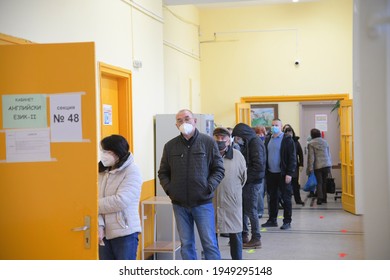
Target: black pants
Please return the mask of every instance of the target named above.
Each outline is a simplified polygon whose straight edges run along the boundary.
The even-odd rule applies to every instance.
[[[298,181],[299,177],[293,177],[291,182],[293,190],[294,199],[296,204],[302,204],[302,201],[300,193],[300,185]]]
[[[270,197],[269,212],[269,221],[273,222],[277,222],[279,199],[279,190],[283,203],[284,213],[283,223],[291,223],[292,219],[292,205],[291,201],[292,191],[292,187],[291,182],[288,184],[285,183],[285,176],[281,177],[281,173],[270,173],[270,171],[267,175],[267,191]]]
[[[330,172],[331,168],[329,167],[325,167],[320,169],[315,169],[314,172],[316,177],[317,183],[317,198],[325,201],[327,200],[326,181],[326,179],[328,176]]]

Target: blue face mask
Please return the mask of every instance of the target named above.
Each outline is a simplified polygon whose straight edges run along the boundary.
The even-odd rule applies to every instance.
[[[271,132],[274,134],[276,134],[280,133],[280,128],[277,126],[272,126],[271,128]]]

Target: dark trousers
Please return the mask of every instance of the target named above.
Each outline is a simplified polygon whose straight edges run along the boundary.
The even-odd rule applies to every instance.
[[[302,202],[301,196],[300,193],[300,185],[298,181],[299,177],[293,177],[291,182],[293,190],[294,199],[296,204],[301,204]]]
[[[277,222],[279,199],[279,191],[283,202],[283,207],[284,211],[283,216],[283,223],[291,223],[292,219],[292,205],[291,201],[292,193],[292,187],[291,182],[288,184],[285,183],[285,176],[281,177],[281,173],[275,173],[267,172],[267,191],[270,197],[269,212],[269,221],[273,222]]]
[[[323,200],[327,200],[326,181],[326,179],[328,176],[330,172],[330,167],[326,167],[319,169],[315,169],[314,172],[316,177],[317,183],[317,198]]]
[[[233,261],[234,260],[242,260],[242,253],[243,245],[242,236],[242,232],[238,232],[240,233],[229,233],[229,239],[230,253]],[[218,241],[218,236],[217,238],[217,243]],[[219,243],[218,246],[219,248]]]
[[[243,204],[243,234],[248,234],[249,230],[249,225],[247,224],[248,218],[251,224],[251,235],[252,233],[251,239],[260,240],[261,236],[260,231],[260,227],[257,208],[258,202],[258,198],[260,187],[260,183],[248,183],[244,185],[242,192]]]

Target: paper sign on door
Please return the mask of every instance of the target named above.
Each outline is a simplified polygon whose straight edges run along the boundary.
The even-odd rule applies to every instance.
[[[81,93],[70,93],[66,94],[55,94],[50,96],[50,120],[51,138],[51,142],[79,142],[83,141],[82,136],[82,125],[81,102]]]

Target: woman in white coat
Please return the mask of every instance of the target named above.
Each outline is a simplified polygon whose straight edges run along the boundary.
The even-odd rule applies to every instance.
[[[129,151],[129,145],[125,138],[119,135],[112,135],[101,140],[101,160],[99,163],[99,258],[102,260],[135,260],[138,246],[138,236],[141,230],[139,211],[139,206],[142,182],[141,173],[135,163],[132,155]]]

